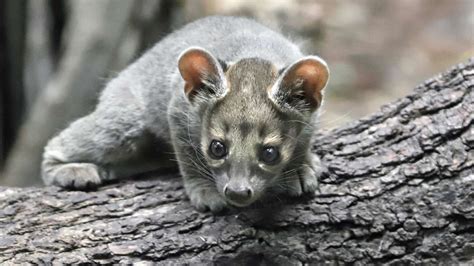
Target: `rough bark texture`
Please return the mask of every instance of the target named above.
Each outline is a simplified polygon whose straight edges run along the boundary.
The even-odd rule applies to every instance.
[[[449,72],[428,81],[414,90],[413,94],[383,107],[380,112],[340,129],[321,134],[315,143],[314,152],[320,155],[329,167],[329,174],[321,179],[320,191],[314,199],[293,201],[264,208],[260,207],[220,216],[195,212],[187,200],[179,179],[174,175],[111,184],[93,192],[78,192],[62,191],[57,188],[0,188],[0,263],[110,263],[155,262],[166,264],[197,264],[296,265],[327,262],[364,264],[369,263],[451,263],[473,262],[474,246],[474,130],[472,126],[474,118],[474,59],[465,64],[458,66]]]

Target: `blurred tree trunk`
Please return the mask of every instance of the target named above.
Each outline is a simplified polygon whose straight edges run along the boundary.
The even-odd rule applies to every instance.
[[[24,108],[23,72],[25,35],[26,0],[7,0],[5,1],[0,1],[0,99],[0,169],[17,133],[18,128],[23,120]]]
[[[78,264],[205,265],[383,265],[471,265],[474,260],[474,102],[474,59],[422,84],[410,95],[387,105],[375,114],[335,130],[317,136],[313,151],[321,157],[328,167],[328,175],[321,177],[319,190],[313,199],[293,201],[283,204],[282,200],[224,215],[216,215],[196,212],[189,203],[177,174],[150,179],[117,182],[90,192],[60,190],[54,187],[40,188],[0,188],[0,264]]]
[[[22,125],[17,138],[5,165],[4,176],[6,185],[17,185],[21,186],[39,183],[40,165],[43,148],[48,140],[56,133],[65,127],[68,123],[92,110],[98,95],[112,71],[122,69],[140,52],[146,39],[147,43],[152,40],[161,37],[156,34],[154,39],[143,33],[157,32],[151,30],[158,16],[163,23],[159,30],[168,30],[170,23],[162,20],[171,18],[169,10],[162,11],[162,2],[149,0],[135,1],[118,1],[106,0],[102,1],[88,0],[66,2],[70,4],[70,18],[63,36],[62,43],[64,50],[58,60],[56,70],[47,84],[39,93],[24,124]],[[47,59],[46,66],[50,65],[56,55],[44,57],[43,51],[47,51],[47,45],[53,45],[56,41],[49,44],[45,41],[33,47],[30,56],[33,69],[28,72],[32,74],[39,71],[48,71],[41,68]],[[174,6],[168,1],[163,1],[169,6]],[[30,34],[38,34],[35,30]],[[39,7],[38,3],[31,3]],[[168,12],[167,16],[162,14]]]
[[[24,82],[25,106],[26,112],[30,111],[38,95],[47,84],[53,73],[56,66],[53,54],[53,47],[59,43],[53,44],[58,36],[48,30],[53,27],[53,15],[50,11],[49,6],[50,1],[46,0],[35,0],[33,1],[28,1],[27,11],[27,22],[25,52],[24,77]]]

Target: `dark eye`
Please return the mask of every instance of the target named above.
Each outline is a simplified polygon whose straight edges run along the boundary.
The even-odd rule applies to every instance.
[[[225,144],[217,140],[213,140],[210,145],[209,150],[210,153],[212,157],[216,159],[220,159],[227,155],[227,150]]]
[[[275,147],[264,147],[261,153],[261,158],[260,158],[264,163],[269,164],[273,164],[279,159],[280,155],[278,149]]]

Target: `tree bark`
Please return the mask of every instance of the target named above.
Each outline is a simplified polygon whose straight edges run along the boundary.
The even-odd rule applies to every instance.
[[[341,128],[318,135],[314,144],[314,152],[319,154],[328,167],[328,174],[321,178],[320,189],[315,198],[289,200],[215,216],[208,213],[198,213],[189,205],[177,174],[113,183],[91,192],[65,191],[56,188],[0,188],[0,263],[122,263],[143,262],[169,264],[195,264],[295,265],[319,263],[394,264],[440,263],[445,264],[473,262],[474,246],[474,114],[474,58],[466,63],[428,81],[416,88],[413,94],[385,106],[376,114]]]

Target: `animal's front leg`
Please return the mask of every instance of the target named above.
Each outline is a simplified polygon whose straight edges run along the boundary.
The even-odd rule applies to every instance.
[[[219,193],[211,172],[203,161],[203,158],[198,158],[199,153],[195,151],[190,143],[174,139],[173,142],[175,153],[183,180],[185,190],[193,206],[198,210],[202,212],[210,210],[209,211],[216,213],[224,209],[227,205],[226,201]]]
[[[292,173],[284,179],[286,183],[285,187],[288,194],[292,196],[299,196],[303,194],[307,194],[311,195],[315,192],[318,187],[319,179],[326,170],[325,166],[321,162],[318,156],[308,152],[302,162],[291,166],[295,169],[291,169],[286,172]]]
[[[198,210],[202,212],[206,211],[210,211],[214,213],[218,212],[224,209],[227,205],[226,201],[221,197],[213,183],[200,177],[183,176],[184,184],[185,189],[190,200],[193,206]]]

